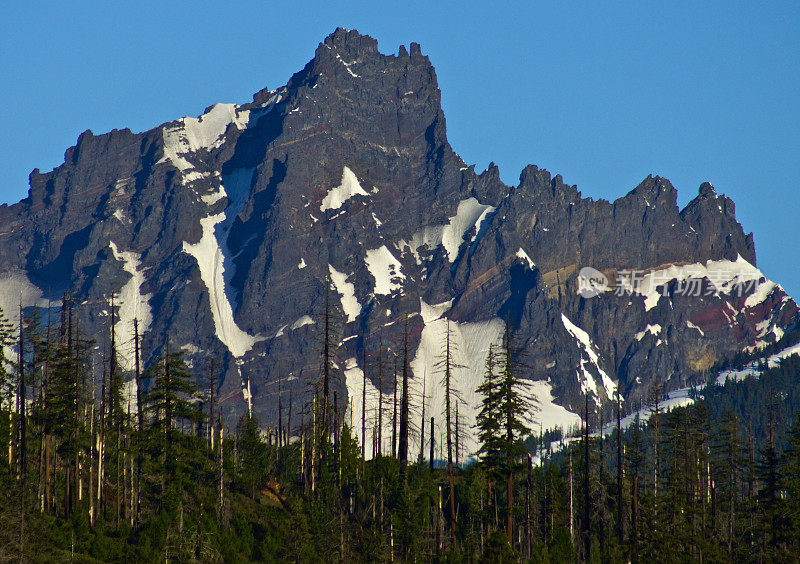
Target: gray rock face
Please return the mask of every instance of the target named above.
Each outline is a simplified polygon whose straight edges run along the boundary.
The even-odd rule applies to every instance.
[[[130,355],[131,319],[142,320],[144,359],[153,359],[167,342],[183,348],[199,375],[212,357],[223,372],[220,395],[226,416],[234,418],[248,407],[242,383],[249,380],[254,411],[265,425],[275,424],[278,391],[299,405],[309,397],[321,371],[322,330],[328,277],[338,351],[334,382],[338,397],[353,400],[351,381],[366,352],[369,381],[391,395],[392,360],[385,352],[379,381],[377,359],[380,343],[398,353],[406,317],[416,380],[435,374],[436,316],[443,316],[463,333],[463,360],[480,364],[499,320],[509,320],[526,352],[526,371],[532,380],[547,380],[557,403],[576,410],[586,389],[605,402],[617,384],[629,402],[644,398],[654,380],[674,387],[745,348],[769,343],[798,321],[798,308],[780,287],[763,279],[757,269],[752,234],[745,235],[735,218],[733,202],[705,183],[684,210],[677,208],[676,191],[666,179],[652,176],[614,203],[582,197],[577,188],[532,165],[523,169],[518,186],[504,186],[494,165],[478,175],[449,146],[435,70],[416,44],[389,57],[378,52],[375,39],[339,28],[319,45],[313,59],[282,88],[257,92],[250,104],[213,106],[200,118],[184,118],[136,135],[126,129],[96,136],[87,130],[65,154],[65,162],[50,173],[31,172],[29,197],[0,211],[0,291],[8,293],[20,276],[54,300],[67,291],[79,299],[81,324],[102,343],[109,331],[109,298],[116,293],[120,355]],[[590,266],[608,277],[611,288],[593,297],[581,296],[581,268]],[[632,272],[653,282],[630,293],[614,284]],[[702,295],[686,291],[691,274]],[[437,392],[426,387],[434,412]]]

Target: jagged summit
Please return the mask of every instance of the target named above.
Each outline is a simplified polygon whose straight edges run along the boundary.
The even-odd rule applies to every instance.
[[[334,388],[358,414],[365,356],[369,398],[379,395],[376,364],[380,343],[397,353],[407,315],[413,385],[421,390],[424,374],[433,375],[448,321],[461,354],[458,384],[470,407],[463,415],[469,426],[488,347],[500,340],[506,318],[527,350],[543,428],[573,425],[582,394],[591,391],[601,408],[618,388],[630,402],[643,398],[656,377],[668,387],[747,347],[765,347],[798,321],[795,303],[756,269],[753,240],[736,221],[733,202],[706,185],[682,211],[677,206],[675,189],[665,178],[651,176],[615,202],[587,198],[557,175],[530,164],[522,171],[518,186],[505,186],[494,163],[479,175],[453,151],[448,141],[435,69],[416,43],[394,55],[381,55],[373,38],[339,28],[321,42],[312,60],[283,86],[254,94],[252,103],[211,105],[202,116],[178,119],[139,134],[122,128],[99,136],[86,131],[54,171],[31,173],[29,198],[0,212],[0,305],[7,311],[21,292],[28,308],[68,292],[77,299],[81,327],[102,341],[108,332],[110,296],[116,295],[116,333],[122,358],[129,358],[133,318],[140,320],[145,361],[154,358],[167,343],[183,350],[198,372],[212,357],[221,371],[220,401],[226,417],[235,418],[251,404],[264,425],[274,422],[278,387],[301,404],[319,377],[321,331],[327,279],[332,284],[338,344]],[[608,285],[590,297],[581,291],[585,267],[607,278]],[[443,408],[439,390],[428,381],[426,413],[438,416]],[[684,283],[693,277],[702,281],[702,295],[685,296]],[[384,380],[384,395],[394,393]]]

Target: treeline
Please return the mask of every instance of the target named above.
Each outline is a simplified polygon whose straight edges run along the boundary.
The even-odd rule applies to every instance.
[[[400,347],[394,385],[402,391],[385,417],[392,419],[390,448],[372,446],[373,459],[364,458],[366,418],[362,409],[358,439],[331,382],[336,341],[327,312],[323,323],[322,367],[309,402],[284,419],[281,406],[278,426],[265,432],[257,419],[246,413],[233,428],[222,422],[214,394],[213,367],[199,389],[180,353],[166,349],[149,366],[140,366],[139,339],[134,330],[135,365],[132,392],[126,393],[115,347],[113,306],[108,333],[98,345],[82,334],[68,298],[56,319],[33,309],[16,327],[0,319],[0,394],[0,561],[143,561],[222,562],[269,561],[465,561],[469,562],[672,561],[795,561],[800,550],[800,424],[794,418],[800,403],[797,385],[800,360],[794,357],[756,379],[705,388],[706,400],[665,413],[655,389],[650,420],[620,429],[621,409],[605,405],[602,418],[595,398],[585,397],[582,432],[554,452],[547,436],[532,437],[526,414],[536,410],[526,401],[524,352],[515,348],[509,327],[500,346],[489,348],[476,430],[481,448],[467,463],[458,454],[458,405],[463,404],[453,376],[458,367],[448,331],[436,372],[446,400],[441,447],[433,430],[435,423],[413,409],[407,337]],[[615,411],[619,429],[603,437],[594,431]],[[410,438],[415,432],[420,449],[411,453]],[[94,362],[98,346],[104,361]]]

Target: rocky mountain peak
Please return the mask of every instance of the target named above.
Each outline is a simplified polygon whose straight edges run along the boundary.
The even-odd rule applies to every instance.
[[[100,135],[84,133],[55,171],[31,174],[30,198],[0,212],[0,296],[15,292],[20,280],[56,301],[66,290],[82,305],[76,313],[87,334],[108,336],[110,297],[114,294],[120,354],[129,354],[132,319],[139,318],[145,362],[171,343],[198,369],[214,357],[221,372],[220,400],[224,413],[232,420],[251,405],[263,424],[274,424],[277,387],[301,404],[319,378],[321,331],[326,293],[335,312],[336,354],[333,386],[357,413],[365,367],[371,395],[393,392],[374,376],[380,343],[396,353],[408,315],[410,363],[415,387],[434,372],[448,321],[461,351],[459,382],[472,407],[489,345],[499,343],[506,318],[530,353],[530,378],[538,382],[541,402],[571,420],[584,392],[592,393],[601,407],[619,386],[630,399],[642,398],[652,378],[693,373],[748,346],[761,346],[797,320],[797,307],[776,285],[762,302],[728,292],[731,280],[763,280],[756,268],[753,241],[736,221],[732,202],[704,184],[698,196],[679,212],[674,188],[667,179],[652,175],[614,203],[582,196],[577,187],[533,164],[523,169],[518,186],[505,186],[494,163],[479,175],[450,148],[435,70],[416,43],[394,55],[381,55],[374,38],[338,28],[319,45],[313,59],[283,86],[255,93],[252,103],[211,105],[202,116],[179,119],[139,134],[123,129]],[[719,270],[730,273],[726,292],[697,299],[683,299],[675,290],[690,274],[707,277]],[[589,297],[581,293],[581,273],[587,266],[607,277],[612,287]],[[633,270],[658,282],[645,288],[614,287],[619,273]],[[441,415],[440,395],[429,389],[430,414]]]

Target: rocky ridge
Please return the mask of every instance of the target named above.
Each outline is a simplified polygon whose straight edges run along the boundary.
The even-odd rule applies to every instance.
[[[278,397],[307,401],[320,373],[321,327],[328,279],[338,341],[335,388],[358,419],[361,412],[361,371],[366,357],[372,414],[380,388],[391,398],[392,352],[382,352],[381,378],[376,367],[380,345],[398,353],[407,319],[415,390],[425,389],[427,412],[439,418],[443,404],[435,366],[448,326],[459,349],[459,385],[466,401],[462,414],[469,425],[479,399],[474,393],[490,343],[499,342],[507,319],[526,354],[527,373],[541,410],[532,416],[545,427],[574,425],[583,392],[591,392],[601,408],[619,390],[628,403],[643,401],[655,381],[668,388],[681,385],[741,350],[766,346],[797,324],[798,309],[791,297],[757,270],[753,238],[736,221],[734,203],[705,183],[687,207],[678,209],[676,189],[664,178],[650,177],[615,202],[588,198],[556,176],[531,164],[522,171],[518,186],[504,185],[494,164],[479,175],[448,144],[435,69],[416,43],[394,55],[381,55],[373,38],[339,28],[319,45],[312,60],[283,87],[257,92],[249,104],[215,104],[198,118],[183,118],[137,134],[125,129],[98,135],[86,130],[53,172],[32,171],[28,198],[0,210],[0,305],[9,313],[21,295],[27,307],[42,307],[68,293],[76,298],[82,327],[100,341],[108,336],[110,297],[115,295],[121,366],[131,368],[133,318],[139,319],[145,360],[153,359],[167,343],[183,349],[199,375],[212,357],[223,372],[220,393],[225,416],[234,419],[251,405],[263,425],[275,425]],[[600,272],[609,283],[587,297],[584,267]]]

